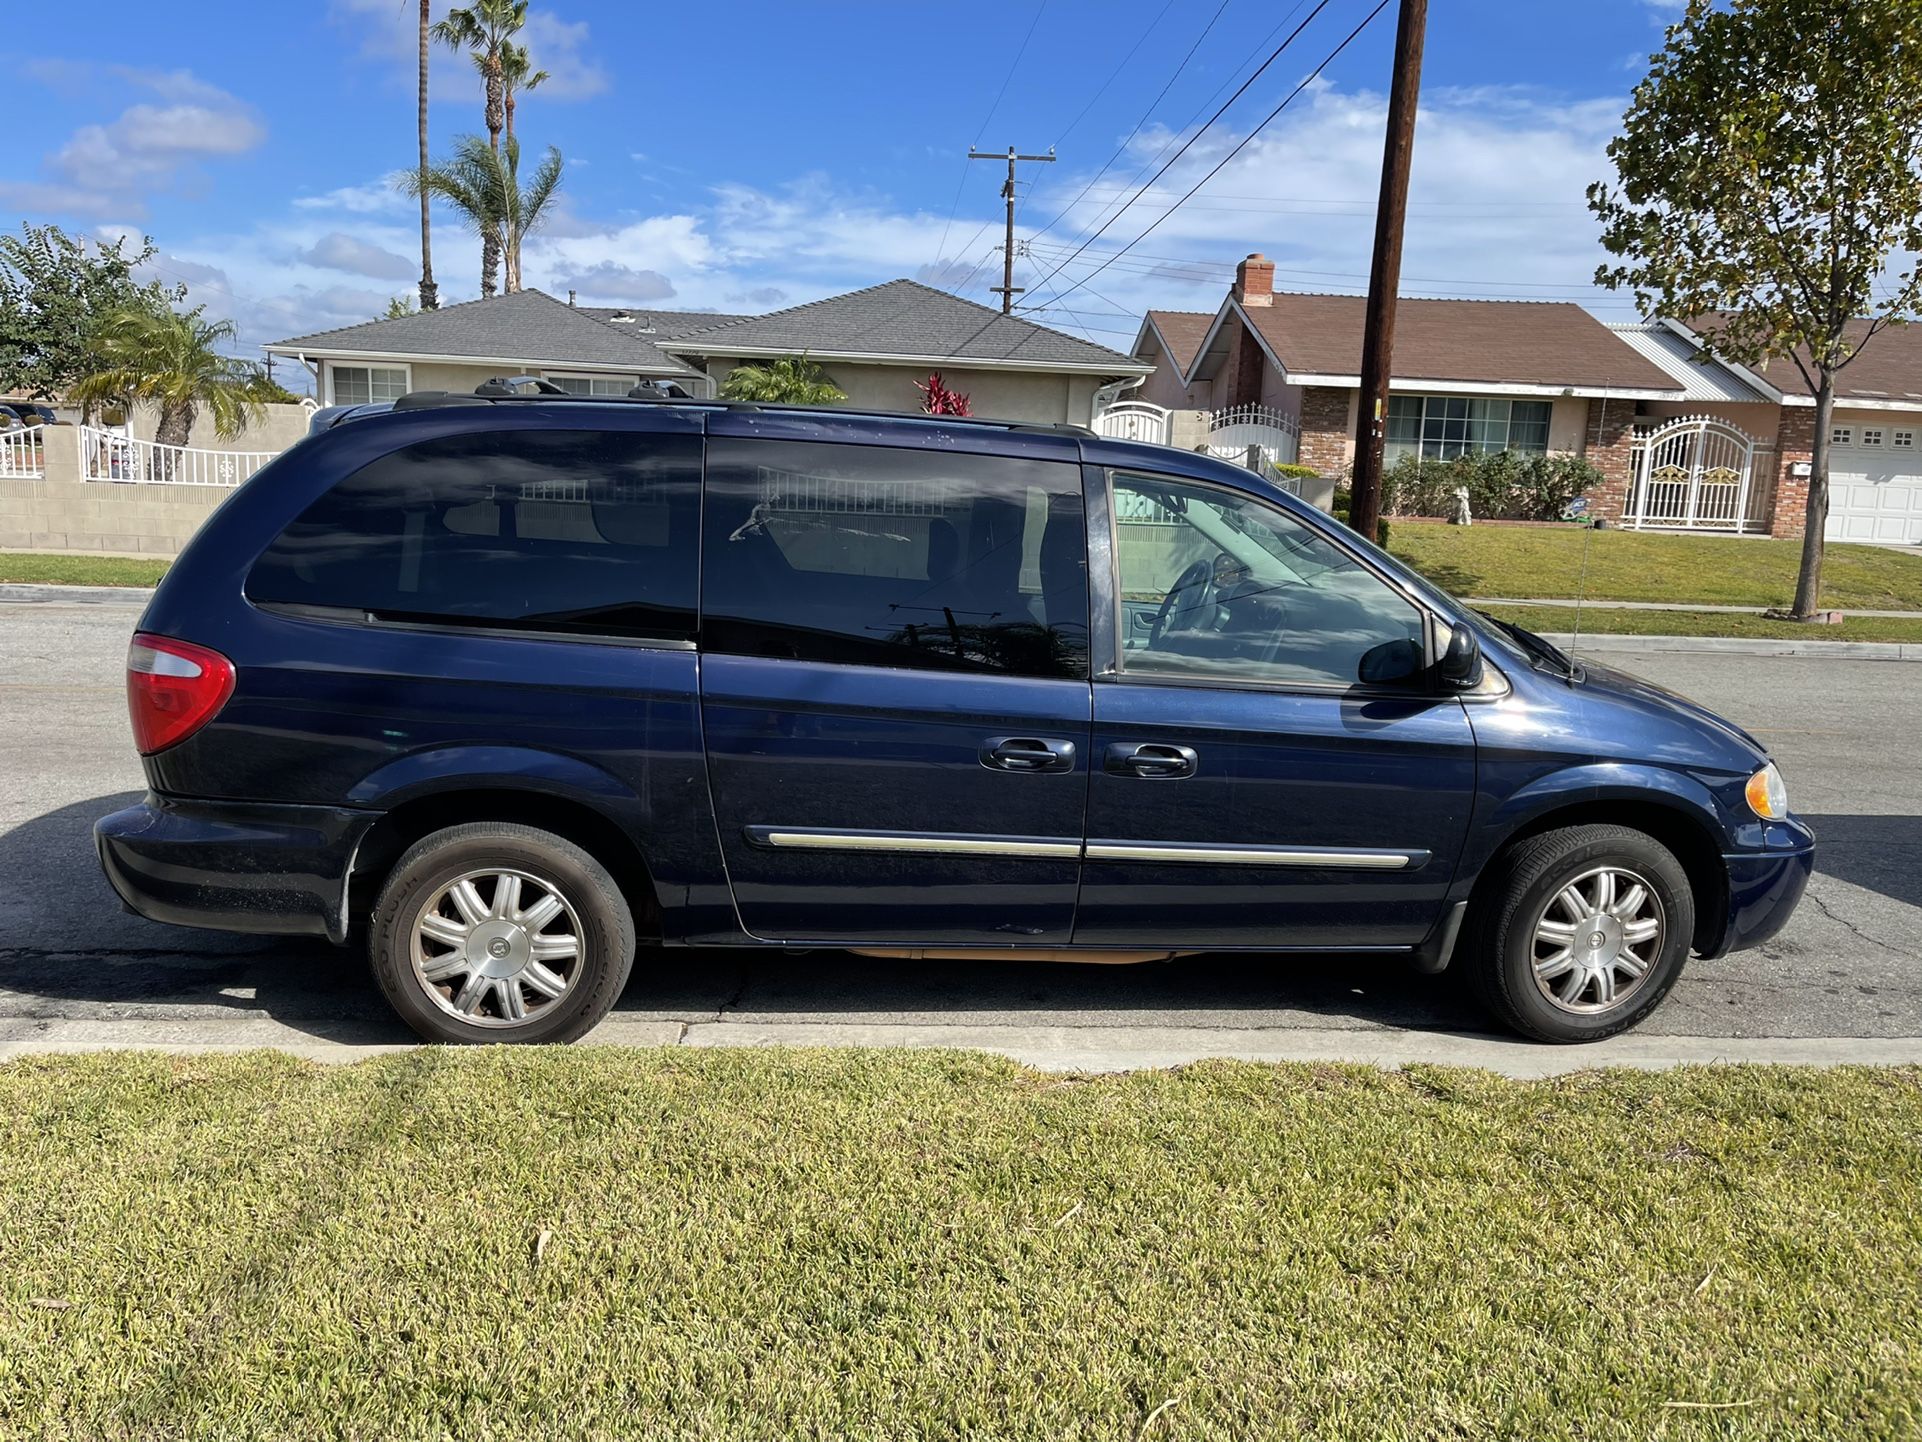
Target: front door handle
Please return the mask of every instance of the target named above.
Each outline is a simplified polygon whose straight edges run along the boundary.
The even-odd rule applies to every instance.
[[[980,752],[981,763],[986,767],[1020,773],[1046,773],[1072,771],[1075,762],[1076,746],[1070,741],[1044,738],[1018,737],[993,737],[983,745]]]
[[[1118,743],[1108,746],[1105,755],[1105,769],[1112,774],[1151,779],[1177,779],[1194,776],[1198,768],[1198,757],[1194,749],[1183,746],[1159,743]]]

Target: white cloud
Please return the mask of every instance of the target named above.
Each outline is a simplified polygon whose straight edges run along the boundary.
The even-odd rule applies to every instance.
[[[590,267],[552,272],[551,284],[558,289],[578,290],[582,299],[590,303],[598,300],[644,304],[672,298],[676,293],[673,284],[658,271],[627,266],[611,261],[604,261]]]
[[[313,266],[377,279],[394,280],[413,280],[418,272],[418,261],[335,230],[323,236],[310,247],[296,253],[295,258]]]
[[[601,93],[608,88],[608,74],[591,56],[591,41],[588,24],[584,21],[566,22],[543,10],[531,13],[523,34],[533,69],[548,71],[548,78],[538,89],[539,97],[565,100],[584,99]]]
[[[399,191],[394,183],[394,174],[362,184],[339,187],[321,194],[296,197],[291,204],[301,210],[331,211],[362,215],[397,213],[413,208],[417,203]]]

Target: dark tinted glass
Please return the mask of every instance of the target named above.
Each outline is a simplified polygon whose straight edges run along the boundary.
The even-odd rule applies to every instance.
[[[931,451],[805,443],[716,440],[709,445],[702,644],[708,651],[846,663],[1079,678],[1087,675],[1088,603],[1083,515],[1078,466]]]
[[[601,634],[684,637],[693,635],[697,585],[701,442],[692,436],[535,430],[470,433],[424,441],[377,460],[342,481],[291,524],[258,560],[246,585],[253,601],[364,609],[397,619],[449,620]]]

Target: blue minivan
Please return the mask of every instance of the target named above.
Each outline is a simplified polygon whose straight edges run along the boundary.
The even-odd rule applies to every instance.
[[[1105,440],[1078,428],[698,401],[527,396],[494,382],[472,395],[427,393],[333,415],[221,506],[165,578],[132,639],[126,685],[150,794],[96,826],[102,867],[131,909],[165,923],[362,941],[381,989],[415,1032],[443,1042],[570,1041],[594,1026],[622,992],[639,946],[841,947],[884,957],[1121,961],[1210,952],[1401,954],[1425,972],[1456,966],[1497,1016],[1529,1037],[1574,1043],[1618,1033],[1657,1006],[1691,952],[1710,957],[1773,937],[1804,891],[1814,847],[1763,747],[1738,727],[1651,685],[1571,659],[1537,636],[1469,611],[1369,543],[1244,469],[1170,448]]]

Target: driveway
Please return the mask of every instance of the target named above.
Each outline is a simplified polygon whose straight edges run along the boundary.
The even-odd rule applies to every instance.
[[[357,957],[314,942],[196,932],[158,926],[122,912],[97,871],[89,836],[92,820],[136,797],[143,784],[124,716],[121,663],[137,609],[112,603],[0,603],[0,877],[0,1046],[115,1043],[290,1044],[302,1050],[405,1042]],[[627,994],[597,1038],[723,1044],[742,1041],[941,1040],[998,1045],[1019,1053],[1162,1061],[1209,1053],[1484,1057],[1487,1043],[1423,1050],[1424,1040],[1487,1032],[1487,1024],[1448,978],[1420,978],[1387,960],[1199,957],[1145,968],[894,962],[827,953],[793,957],[662,950],[642,955]],[[1922,667],[1910,663],[1615,652],[1608,661],[1693,696],[1755,731],[1779,757],[1795,803],[1820,836],[1819,870],[1792,925],[1766,949],[1693,964],[1637,1039],[1706,1038],[1699,1047],[1655,1047],[1666,1056],[1754,1054],[1820,1059],[1821,1047],[1789,1047],[1789,1039],[1824,1039],[1829,1054],[1851,1055],[1842,1039],[1922,1039]],[[1854,1048],[1864,1059],[1909,1055],[1899,1044]],[[1635,1061],[1634,1045],[1575,1054]],[[1552,1049],[1493,1043],[1509,1058]]]

